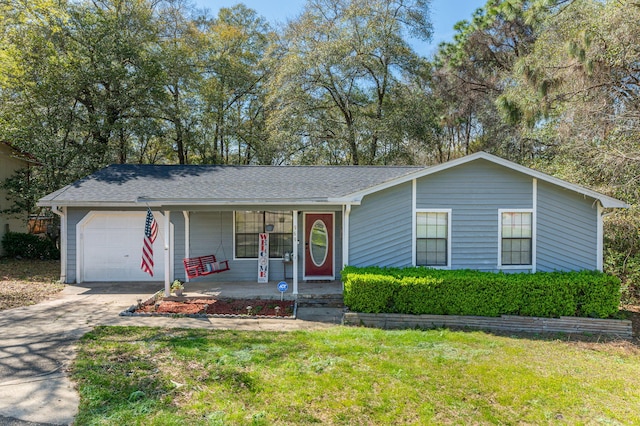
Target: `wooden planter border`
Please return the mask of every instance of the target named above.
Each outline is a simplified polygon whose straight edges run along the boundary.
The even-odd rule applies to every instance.
[[[600,319],[571,317],[550,318],[528,317],[505,315],[498,317],[465,316],[451,315],[418,315],[396,314],[374,314],[351,312],[345,312],[343,319],[343,325],[362,326],[387,329],[422,328],[434,328],[445,327],[478,329],[482,330],[539,333],[567,333],[598,334],[615,336],[625,339],[633,338],[632,322],[628,320]]]

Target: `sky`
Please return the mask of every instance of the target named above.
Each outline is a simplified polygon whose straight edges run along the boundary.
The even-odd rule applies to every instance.
[[[443,41],[451,41],[455,32],[453,28],[455,23],[464,19],[470,20],[474,11],[485,4],[487,0],[432,0],[431,7],[431,20],[434,27],[434,33],[431,43],[412,41],[415,50],[421,55],[428,56],[435,52],[439,43]],[[293,19],[302,12],[306,0],[193,0],[198,8],[204,8],[209,9],[212,15],[216,15],[219,8],[231,6],[241,2],[250,8],[255,10],[271,23],[284,23],[289,19]]]

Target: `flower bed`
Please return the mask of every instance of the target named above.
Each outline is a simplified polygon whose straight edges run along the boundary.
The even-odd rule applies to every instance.
[[[180,298],[176,297],[157,300],[153,297],[146,302],[133,306],[121,314],[123,315],[152,316],[162,315],[173,316],[199,316],[244,317],[255,318],[259,317],[274,318],[295,318],[295,301],[287,300],[283,301],[267,299],[230,299],[198,298]]]

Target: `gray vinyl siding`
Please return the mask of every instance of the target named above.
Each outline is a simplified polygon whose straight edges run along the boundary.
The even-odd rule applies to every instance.
[[[76,228],[78,223],[92,210],[88,209],[80,209],[68,208],[67,211],[67,260],[66,283],[75,283],[77,279],[77,253],[76,240],[77,232]]]
[[[173,240],[173,255],[174,273],[172,279],[177,279],[184,280],[186,276],[183,265],[183,260],[185,252],[185,222],[183,213],[180,211],[172,211],[170,215],[170,220],[174,227]]]
[[[496,271],[498,264],[498,209],[525,209],[533,207],[532,195],[533,191],[532,178],[484,160],[479,160],[437,173],[417,180],[416,195],[416,209],[452,209],[451,228],[451,269],[473,269],[487,271]]]
[[[539,182],[538,191],[537,264],[537,270],[542,271],[593,270],[597,269],[597,206],[595,200],[545,182]]]
[[[496,271],[498,267],[498,242],[499,209],[533,209],[533,177],[480,158],[415,180],[415,206],[418,210],[451,209],[451,257],[449,261],[451,269],[469,269]],[[537,188],[536,221],[537,250],[536,268],[540,271],[597,269],[597,208],[594,200],[539,179]],[[414,237],[413,182],[406,182],[365,196],[360,205],[354,205],[350,214],[349,265],[411,266],[413,258]],[[185,279],[182,259],[186,256],[185,220],[182,211],[190,211],[189,257],[215,254],[219,260],[229,260],[230,271],[197,279],[211,281],[257,281],[257,259],[234,259],[234,241],[233,214],[235,210],[264,210],[264,207],[247,206],[172,206],[171,221],[174,227],[173,244],[174,278]],[[298,279],[303,280],[304,244],[304,212],[335,212],[334,257],[336,279],[342,268],[343,217],[339,206],[305,204],[270,208],[279,211],[298,211],[299,239],[298,250]],[[75,283],[77,266],[76,225],[91,211],[128,211],[141,209],[67,208],[67,244],[66,283]],[[283,280],[283,262],[279,259],[271,259],[269,269],[270,282]]]
[[[233,209],[227,209],[223,211],[190,211],[190,256],[192,257],[214,253],[219,260],[229,260],[230,270],[219,274],[212,274],[196,280],[221,281],[257,281],[257,259],[234,259],[233,230]],[[76,226],[91,211],[128,211],[140,209],[85,209],[69,208],[67,214],[68,225],[67,230],[67,283],[72,283],[77,280],[76,271],[77,261],[76,238]],[[186,275],[183,266],[183,260],[186,255],[185,225],[184,216],[181,211],[171,211],[170,220],[174,227],[173,242],[174,273],[172,278],[185,279]],[[340,212],[335,212],[334,259],[337,279],[342,268],[342,216]],[[284,266],[281,260],[273,258],[270,262],[269,276],[271,281],[279,281],[284,279]],[[303,244],[302,246],[303,215],[300,210],[298,220],[300,233],[298,278],[302,281]],[[313,206],[308,209],[316,212],[336,210],[323,206],[317,207]],[[292,266],[288,264],[287,277],[290,282],[292,271]],[[287,209],[278,207],[278,210],[287,211]],[[246,210],[252,210],[249,206]]]
[[[217,260],[229,260],[230,271],[209,275],[205,277],[193,279],[197,280],[240,281],[248,280],[250,276],[257,276],[257,268],[250,268],[247,263],[233,260],[234,249],[233,246],[233,211],[228,211],[224,212],[190,212],[190,248],[189,257],[196,257],[210,254],[214,254]]]
[[[365,196],[360,206],[353,206],[350,216],[350,232],[349,241],[350,247],[349,264],[353,266],[367,266],[371,265],[386,266],[410,266],[412,261],[411,245],[412,231],[412,183],[408,182],[376,193]]]

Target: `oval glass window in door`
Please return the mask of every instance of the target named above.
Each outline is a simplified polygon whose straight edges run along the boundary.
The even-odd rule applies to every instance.
[[[329,239],[326,224],[321,220],[316,220],[313,225],[309,236],[310,242],[310,254],[312,262],[317,266],[321,266],[325,263],[329,249]]]

